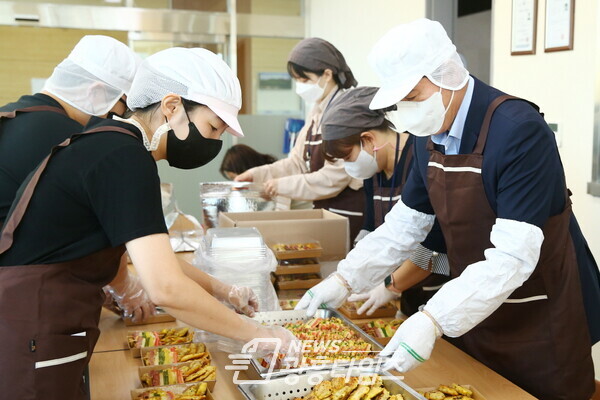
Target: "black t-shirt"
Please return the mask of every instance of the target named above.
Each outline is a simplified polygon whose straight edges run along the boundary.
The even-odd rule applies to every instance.
[[[142,144],[140,131],[132,125],[112,120],[92,118],[84,130],[105,126],[119,126],[130,130],[138,138],[116,132],[100,132],[78,138],[68,147],[61,150],[53,157],[42,175],[21,223],[16,230],[14,242],[11,248],[0,256],[0,266],[40,264],[46,264],[76,259],[106,248],[120,245],[137,238],[153,234],[167,232],[161,207],[160,183],[156,162]],[[18,198],[28,181],[29,176],[18,191]]]
[[[19,113],[12,119],[2,119],[0,123],[0,221],[5,219],[19,187],[32,170],[34,170],[55,145],[60,143],[73,134],[81,132],[83,128],[79,123],[65,115],[48,111],[39,111],[35,112]],[[61,105],[49,96],[38,93],[34,95],[23,96],[16,102],[10,103],[0,108],[0,112],[7,112],[22,108],[34,106],[52,106],[62,109]]]

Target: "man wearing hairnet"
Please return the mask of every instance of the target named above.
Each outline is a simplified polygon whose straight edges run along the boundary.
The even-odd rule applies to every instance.
[[[79,133],[92,116],[106,117],[110,113],[123,114],[127,109],[125,101],[140,61],[139,57],[124,44],[110,37],[98,35],[88,35],[81,39],[66,59],[56,66],[51,77],[47,80],[41,93],[22,96],[19,100],[1,107],[0,138],[0,227],[2,226],[20,185],[50,151],[55,146],[75,133]],[[153,314],[156,309],[142,288],[138,278],[128,273],[125,256],[118,276],[106,288],[126,316],[130,316],[137,321]]]
[[[469,75],[457,54],[456,49],[439,23],[422,19],[393,28],[377,42],[369,56],[369,61],[382,80],[381,88],[371,103],[371,108],[380,109],[396,104],[397,108],[390,116],[396,127],[415,135],[414,164],[400,201],[387,216],[384,224],[363,239],[338,266],[335,275],[311,289],[298,306],[312,311],[322,303],[336,307],[352,292],[362,292],[376,285],[424,239],[437,217],[446,241],[452,279],[415,314],[402,324],[381,355],[390,357],[385,367],[407,372],[429,359],[436,340],[443,335],[472,356],[537,397],[544,399],[589,399],[594,391],[594,373],[590,347],[600,339],[600,289],[598,268],[573,215],[563,169],[553,134],[534,104],[505,94]]]

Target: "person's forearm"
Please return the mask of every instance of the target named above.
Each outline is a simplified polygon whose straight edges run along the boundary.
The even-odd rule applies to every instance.
[[[254,337],[257,331],[256,324],[251,321],[244,320],[233,311],[222,304],[200,285],[186,275],[172,250],[167,234],[156,234],[133,240],[127,243],[127,248],[142,283],[154,304],[164,308],[174,317],[194,327],[239,340],[248,340]],[[193,273],[196,279],[203,281],[202,272],[198,273]],[[204,280],[204,284],[208,285],[208,280]]]
[[[182,270],[185,274],[187,276],[199,285],[210,294],[213,295],[214,285],[216,279],[211,276],[203,271],[195,267],[188,262],[181,259],[179,259],[179,263]]]
[[[394,291],[402,292],[412,287],[431,275],[431,272],[425,270],[421,268],[411,261],[407,260],[395,271],[393,273]]]
[[[163,308],[171,315],[185,323],[197,328],[237,340],[246,342],[255,337],[256,330],[253,324],[244,320],[236,313],[225,306],[192,280],[186,277],[182,277],[181,281],[178,282],[176,291],[165,297],[159,306]]]

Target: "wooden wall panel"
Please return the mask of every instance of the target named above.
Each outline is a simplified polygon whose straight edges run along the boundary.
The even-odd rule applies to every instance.
[[[100,34],[110,36],[127,44],[127,32],[49,28],[0,26],[0,83],[0,105],[16,100],[22,95],[31,93],[31,78],[46,78],[50,76],[54,67],[67,56],[75,45],[84,35],[93,34]]]

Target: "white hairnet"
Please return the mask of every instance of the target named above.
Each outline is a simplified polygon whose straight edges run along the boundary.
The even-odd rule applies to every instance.
[[[141,60],[128,46],[110,37],[98,35],[89,35],[83,37],[74,48],[66,59],[56,66],[51,77],[47,80],[43,89],[56,96],[68,104],[89,115],[105,115],[123,95],[128,93],[137,69]]]
[[[465,86],[468,80],[468,73],[458,55],[456,48],[439,22],[426,19],[420,19],[412,22],[394,27],[378,40],[369,54],[369,62],[381,80],[381,87],[371,103],[370,108],[375,109],[385,108],[402,100],[416,85],[426,75],[433,83],[443,88],[451,90],[457,90]]]
[[[237,136],[243,136],[237,117],[242,102],[240,82],[229,67],[220,57],[208,50],[200,48],[182,48],[176,47],[161,51],[148,57],[141,65],[133,82],[127,101],[128,107],[133,110],[141,109],[160,102],[167,94],[177,94],[184,98],[207,106],[221,118],[228,126],[228,131]]]

